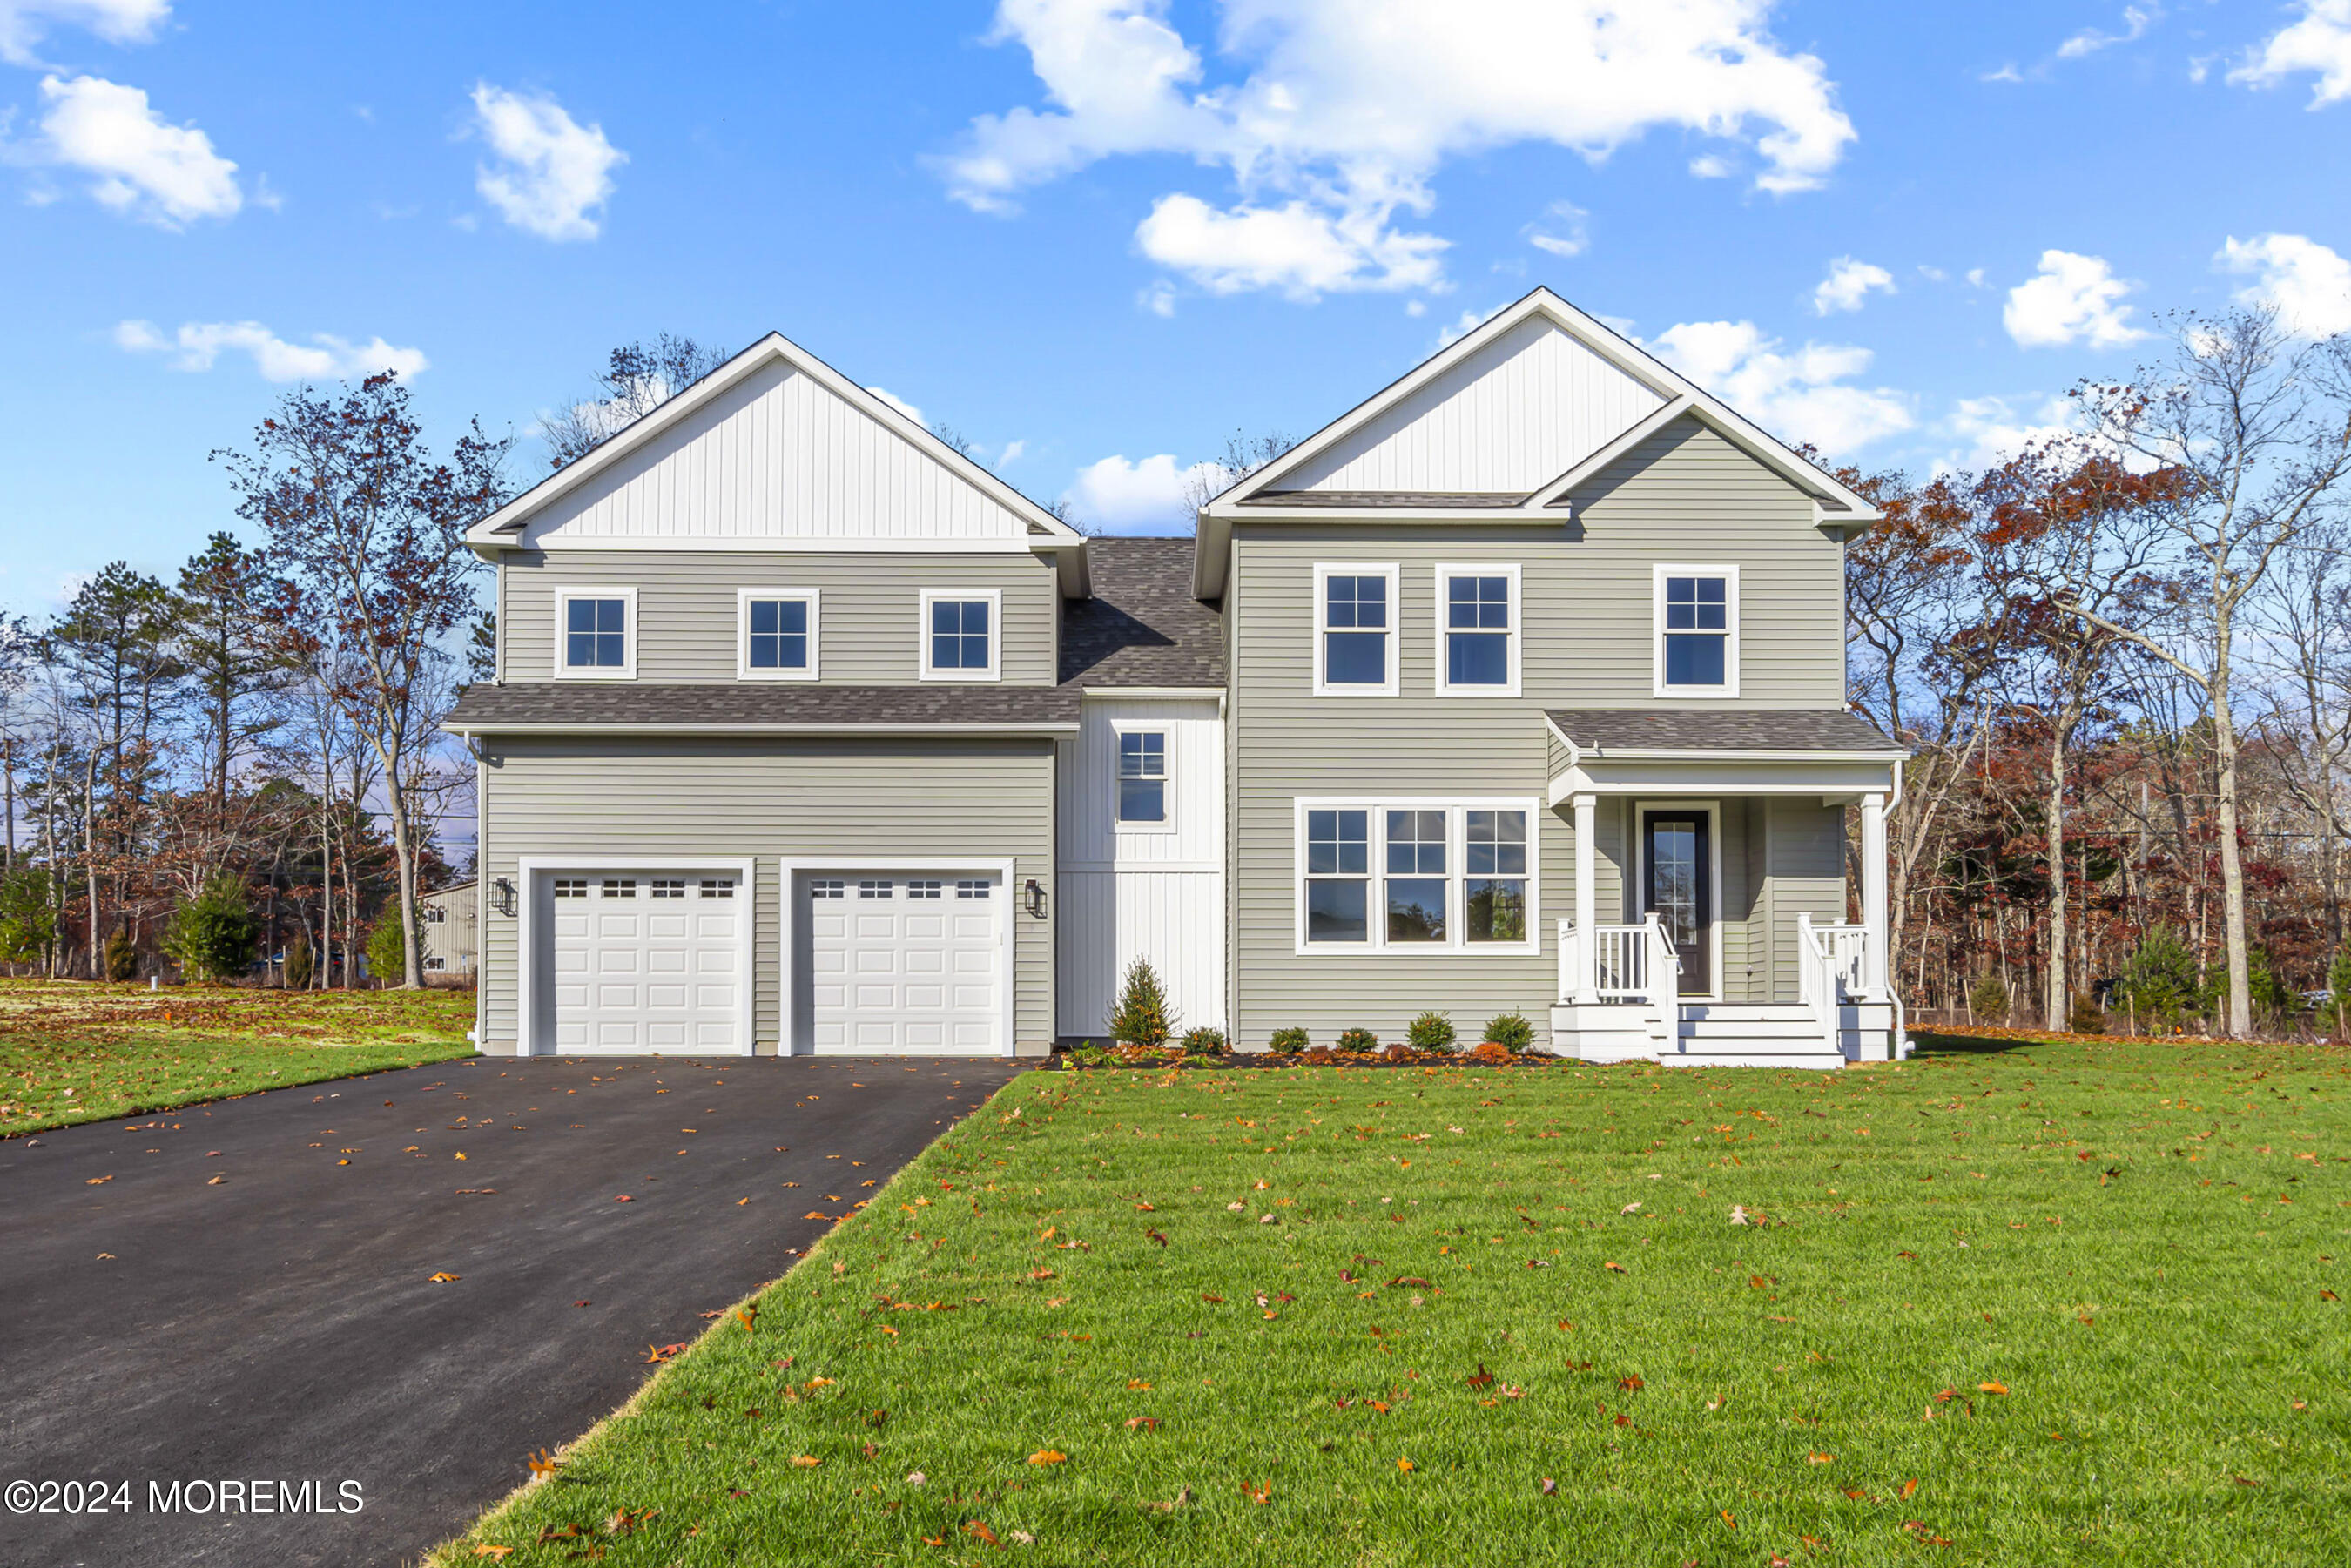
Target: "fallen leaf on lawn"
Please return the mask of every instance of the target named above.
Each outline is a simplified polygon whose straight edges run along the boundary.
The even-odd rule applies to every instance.
[[[509,1546],[478,1543],[474,1547],[472,1555],[478,1557],[488,1557],[500,1560],[510,1554],[514,1549]]]
[[[1161,1418],[1147,1416],[1135,1416],[1128,1419],[1124,1426],[1131,1430],[1155,1430],[1161,1424]]]
[[[932,1547],[940,1547],[946,1543],[944,1537],[925,1536],[921,1538],[925,1545]]]
[[[1010,1539],[1016,1543],[1025,1545],[1033,1544],[1036,1538],[1031,1532],[1024,1530],[1015,1530],[1010,1532]]]
[[[1241,1202],[1237,1200],[1226,1206],[1228,1212],[1242,1212],[1245,1208],[1245,1205]]]
[[[1620,1215],[1632,1215],[1644,1207],[1640,1201],[1635,1201],[1623,1206],[1619,1211]]]
[[[1603,1264],[1605,1270],[1622,1273],[1627,1272],[1626,1269],[1621,1264],[1612,1261],[1607,1261]]]
[[[1548,1496],[1555,1495],[1557,1489],[1555,1481],[1552,1478],[1546,1477],[1541,1479],[1541,1495]]]
[[[794,1457],[791,1462],[797,1468],[811,1469],[820,1466],[823,1461],[820,1458],[809,1455],[799,1455]]]
[[[1254,1504],[1264,1505],[1270,1503],[1270,1482],[1263,1482],[1253,1488],[1247,1483],[1241,1483],[1240,1490],[1244,1498]]]
[[[1203,1293],[1200,1298],[1203,1302],[1213,1304],[1223,1304],[1226,1299],[1220,1296]]]
[[[2331,1290],[2322,1289],[2319,1293],[2320,1299],[2326,1301],[2339,1301],[2337,1294]]]
[[[1473,1388],[1482,1388],[1491,1385],[1495,1380],[1494,1375],[1488,1371],[1481,1361],[1479,1364],[1477,1373],[1465,1378],[1468,1385]]]
[[[911,1471],[905,1478],[907,1484],[918,1487],[925,1484],[927,1479],[925,1473],[920,1471]]]
[[[1035,1466],[1045,1466],[1057,1465],[1066,1461],[1067,1456],[1061,1451],[1048,1448],[1040,1450],[1029,1456],[1028,1459],[1029,1463]]]
[[[1396,1462],[1398,1469],[1404,1472],[1411,1472],[1416,1469],[1415,1463],[1408,1458],[1401,1458]]]
[[[1144,1390],[1151,1390],[1155,1385],[1150,1382],[1138,1379],[1131,1379],[1126,1386],[1130,1391]]]
[[[1147,1202],[1139,1202],[1133,1205],[1137,1211],[1149,1212],[1155,1212],[1155,1206]]]
[[[1742,1206],[1733,1205],[1729,1211],[1729,1224],[1742,1226],[1751,1224],[1749,1211]]]
[[[1847,1487],[1841,1490],[1849,1499],[1859,1500],[1865,1499],[1867,1495],[1865,1489],[1858,1487]]]
[[[2236,1475],[2231,1478],[2240,1485],[2249,1487],[2257,1487],[2261,1484],[2258,1480],[2247,1478],[2241,1475]]]
[[[975,1536],[992,1547],[999,1544],[998,1539],[993,1531],[984,1521],[973,1520],[967,1522],[964,1527],[965,1532]]]
[[[2009,1393],[2008,1387],[2001,1383],[1989,1381],[1979,1383],[1980,1391],[1994,1395],[2004,1396]]]
[[[456,1282],[463,1277],[455,1273],[444,1271],[438,1271],[429,1277],[429,1282]]]
[[[1936,1534],[1920,1521],[1906,1521],[1900,1528],[1923,1543],[1935,1546],[1947,1546],[1952,1543],[1950,1540]]]
[[[1900,1491],[1900,1497],[1906,1500],[1914,1494],[1919,1486],[1919,1481],[1915,1478],[1907,1479]]]
[[[1171,1500],[1147,1502],[1142,1506],[1153,1511],[1170,1512],[1193,1501],[1193,1492],[1187,1485],[1179,1490],[1177,1496]]]
[[[1834,1455],[1820,1452],[1808,1453],[1808,1462],[1814,1464],[1826,1464],[1834,1462]]]
[[[664,1346],[648,1345],[649,1354],[643,1364],[656,1364],[671,1359],[687,1348],[687,1342],[680,1342]]]
[[[558,1462],[551,1458],[546,1448],[542,1448],[528,1458],[528,1469],[536,1479],[552,1475],[558,1467]]]
[[[1728,1511],[1719,1511],[1722,1519],[1728,1526],[1734,1530],[1738,1529],[1734,1516]]]

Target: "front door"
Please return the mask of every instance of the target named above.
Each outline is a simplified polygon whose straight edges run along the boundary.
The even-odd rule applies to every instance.
[[[1710,964],[1713,890],[1710,882],[1709,819],[1704,811],[1656,811],[1645,814],[1645,908],[1657,914],[1681,963],[1680,993],[1708,995],[1713,991]]]

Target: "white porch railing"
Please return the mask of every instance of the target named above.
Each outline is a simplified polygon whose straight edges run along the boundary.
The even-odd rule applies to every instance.
[[[1842,1009],[1849,1001],[1858,1001],[1867,991],[1868,931],[1865,926],[1845,924],[1814,924],[1809,913],[1799,913],[1797,919],[1801,1001],[1813,1009],[1827,1050],[1843,1053]]]
[[[1559,1000],[1568,1004],[1585,995],[1609,1004],[1645,1004],[1660,1015],[1676,1006],[1681,965],[1658,915],[1653,912],[1640,923],[1596,925],[1586,936],[1566,917],[1558,922],[1559,964]]]

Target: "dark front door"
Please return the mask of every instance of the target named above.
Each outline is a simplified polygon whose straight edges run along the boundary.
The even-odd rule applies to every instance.
[[[1646,908],[1657,914],[1681,963],[1679,990],[1685,994],[1709,994],[1712,989],[1710,968],[1710,928],[1713,919],[1708,814],[1701,812],[1647,812],[1644,821]]]

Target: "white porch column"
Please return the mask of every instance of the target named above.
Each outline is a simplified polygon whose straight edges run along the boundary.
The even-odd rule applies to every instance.
[[[1887,890],[1888,853],[1886,826],[1887,798],[1882,794],[1863,795],[1860,806],[1863,924],[1866,932],[1863,984],[1870,998],[1882,1000],[1889,996],[1889,911]]]
[[[1588,792],[1573,796],[1575,863],[1574,917],[1578,936],[1578,972],[1574,977],[1572,999],[1578,1004],[1596,1004],[1597,922],[1597,797]]]

